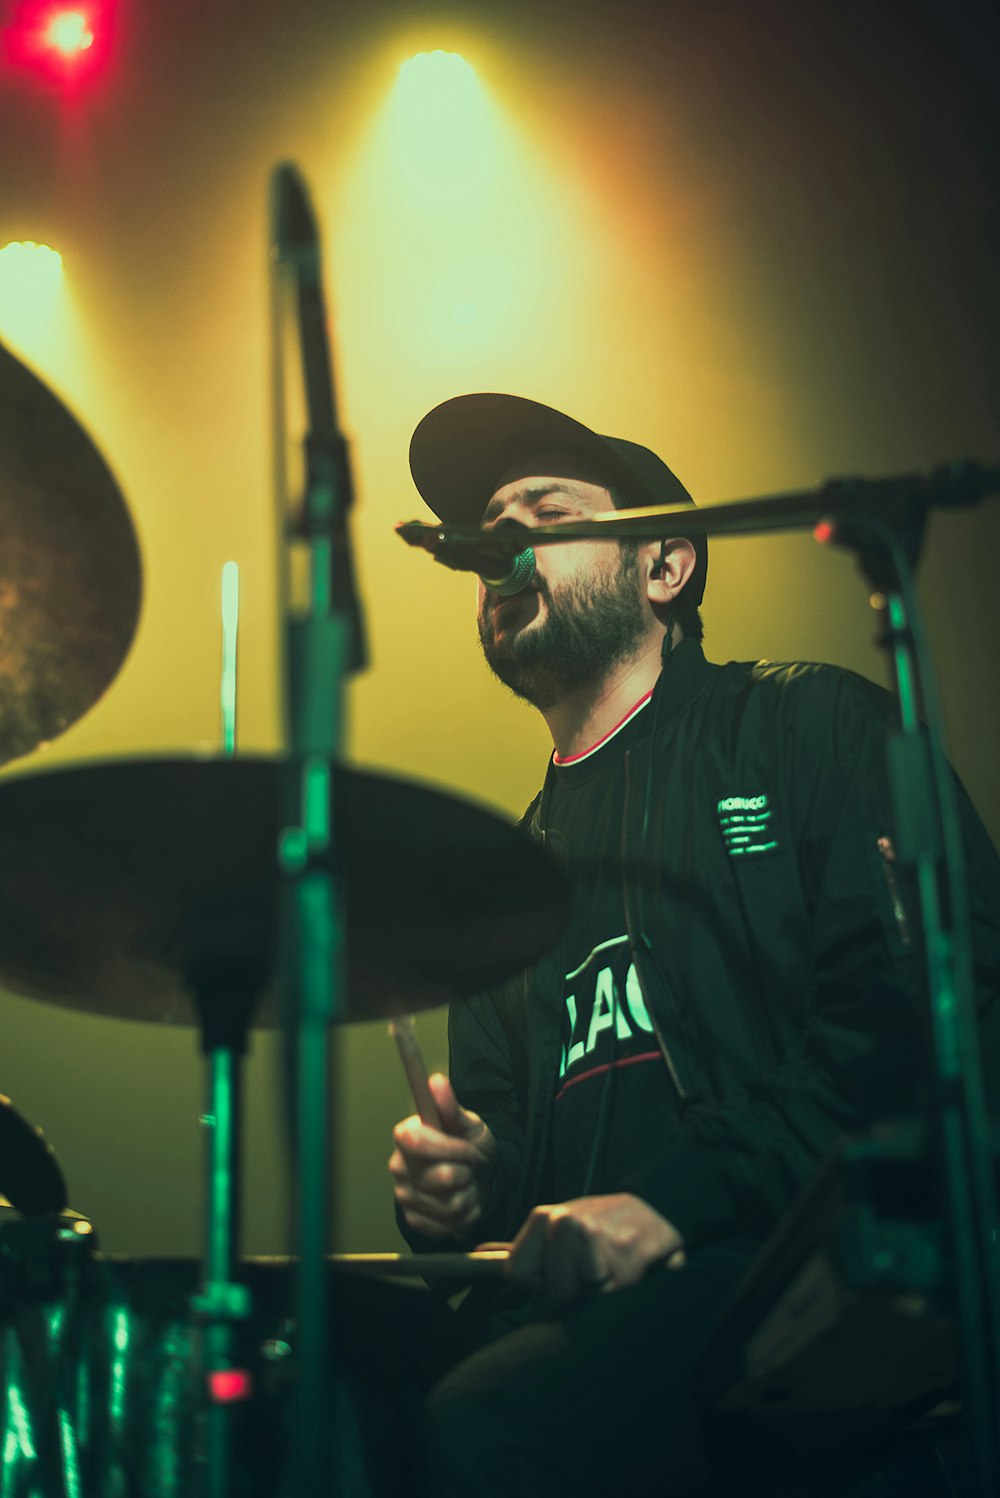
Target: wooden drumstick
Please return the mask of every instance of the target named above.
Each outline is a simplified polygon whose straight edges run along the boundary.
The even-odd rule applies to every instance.
[[[403,1014],[390,1021],[389,1030],[395,1041],[417,1113],[423,1123],[438,1130],[443,1130],[441,1115],[429,1086],[427,1070],[411,1014]]]
[[[502,1276],[509,1254],[506,1246],[501,1249],[416,1254],[382,1253],[355,1253],[335,1254],[328,1260],[335,1268],[380,1276],[403,1277],[419,1277],[425,1279],[443,1278],[451,1280],[487,1278],[496,1278]]]

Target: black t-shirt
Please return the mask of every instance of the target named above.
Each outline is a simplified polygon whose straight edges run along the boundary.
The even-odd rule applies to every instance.
[[[572,921],[558,948],[562,966],[560,1066],[553,1101],[553,1199],[557,1201],[615,1190],[651,1145],[661,1142],[677,1107],[677,1096],[650,1018],[641,974],[630,942],[623,896],[621,830],[625,798],[625,758],[627,749],[649,731],[652,707],[647,696],[601,744],[570,761],[551,765],[541,814],[549,850],[574,873],[575,895]]]

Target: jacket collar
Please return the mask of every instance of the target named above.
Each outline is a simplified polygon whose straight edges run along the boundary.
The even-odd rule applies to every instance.
[[[663,728],[682,714],[693,699],[720,668],[706,661],[699,642],[683,638],[674,648],[665,671],[661,673],[651,696],[642,707],[627,717],[622,726],[590,752],[568,763],[558,764],[551,758],[546,779],[561,785],[575,784],[621,759],[628,750],[647,740],[654,731],[659,734]]]
[[[666,669],[659,677],[651,698],[615,733],[584,758],[564,765],[556,765],[550,755],[543,789],[525,812],[520,824],[537,836],[544,824],[543,810],[555,786],[570,786],[582,783],[621,760],[630,749],[648,740],[654,731],[659,736],[666,727],[680,717],[694,699],[721,668],[716,664],[706,660],[700,642],[683,638],[674,648]]]

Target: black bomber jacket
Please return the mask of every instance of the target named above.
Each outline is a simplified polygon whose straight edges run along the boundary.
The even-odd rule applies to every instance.
[[[637,1194],[677,1226],[689,1247],[734,1235],[766,1236],[840,1134],[925,1102],[929,1074],[926,1007],[906,893],[892,851],[893,828],[885,764],[885,734],[896,718],[890,695],[852,672],[821,664],[708,663],[694,641],[682,641],[635,728],[599,750],[623,791],[609,813],[608,837],[619,841],[630,943],[680,1108],[661,1138],[650,1138],[619,1188]],[[500,988],[453,1007],[449,1019],[452,1080],[461,1103],[481,1114],[498,1140],[492,1196],[474,1239],[510,1239],[533,1206],[547,1200],[552,1100],[556,1089],[563,968],[558,947],[531,970]],[[964,793],[958,787],[972,912],[975,977],[989,1085],[996,1062],[991,1034],[1000,990],[1000,861]],[[532,836],[545,838],[545,790],[523,819]],[[405,1231],[414,1248],[444,1246]]]

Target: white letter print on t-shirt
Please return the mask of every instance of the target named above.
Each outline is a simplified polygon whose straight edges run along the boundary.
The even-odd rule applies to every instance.
[[[631,955],[627,936],[623,935],[601,943],[591,951],[581,965],[565,976],[565,1009],[559,1078],[599,1063],[612,1054],[611,1031],[618,1043],[630,1041],[641,1032],[653,1034],[653,1026],[645,1005],[640,984]]]

